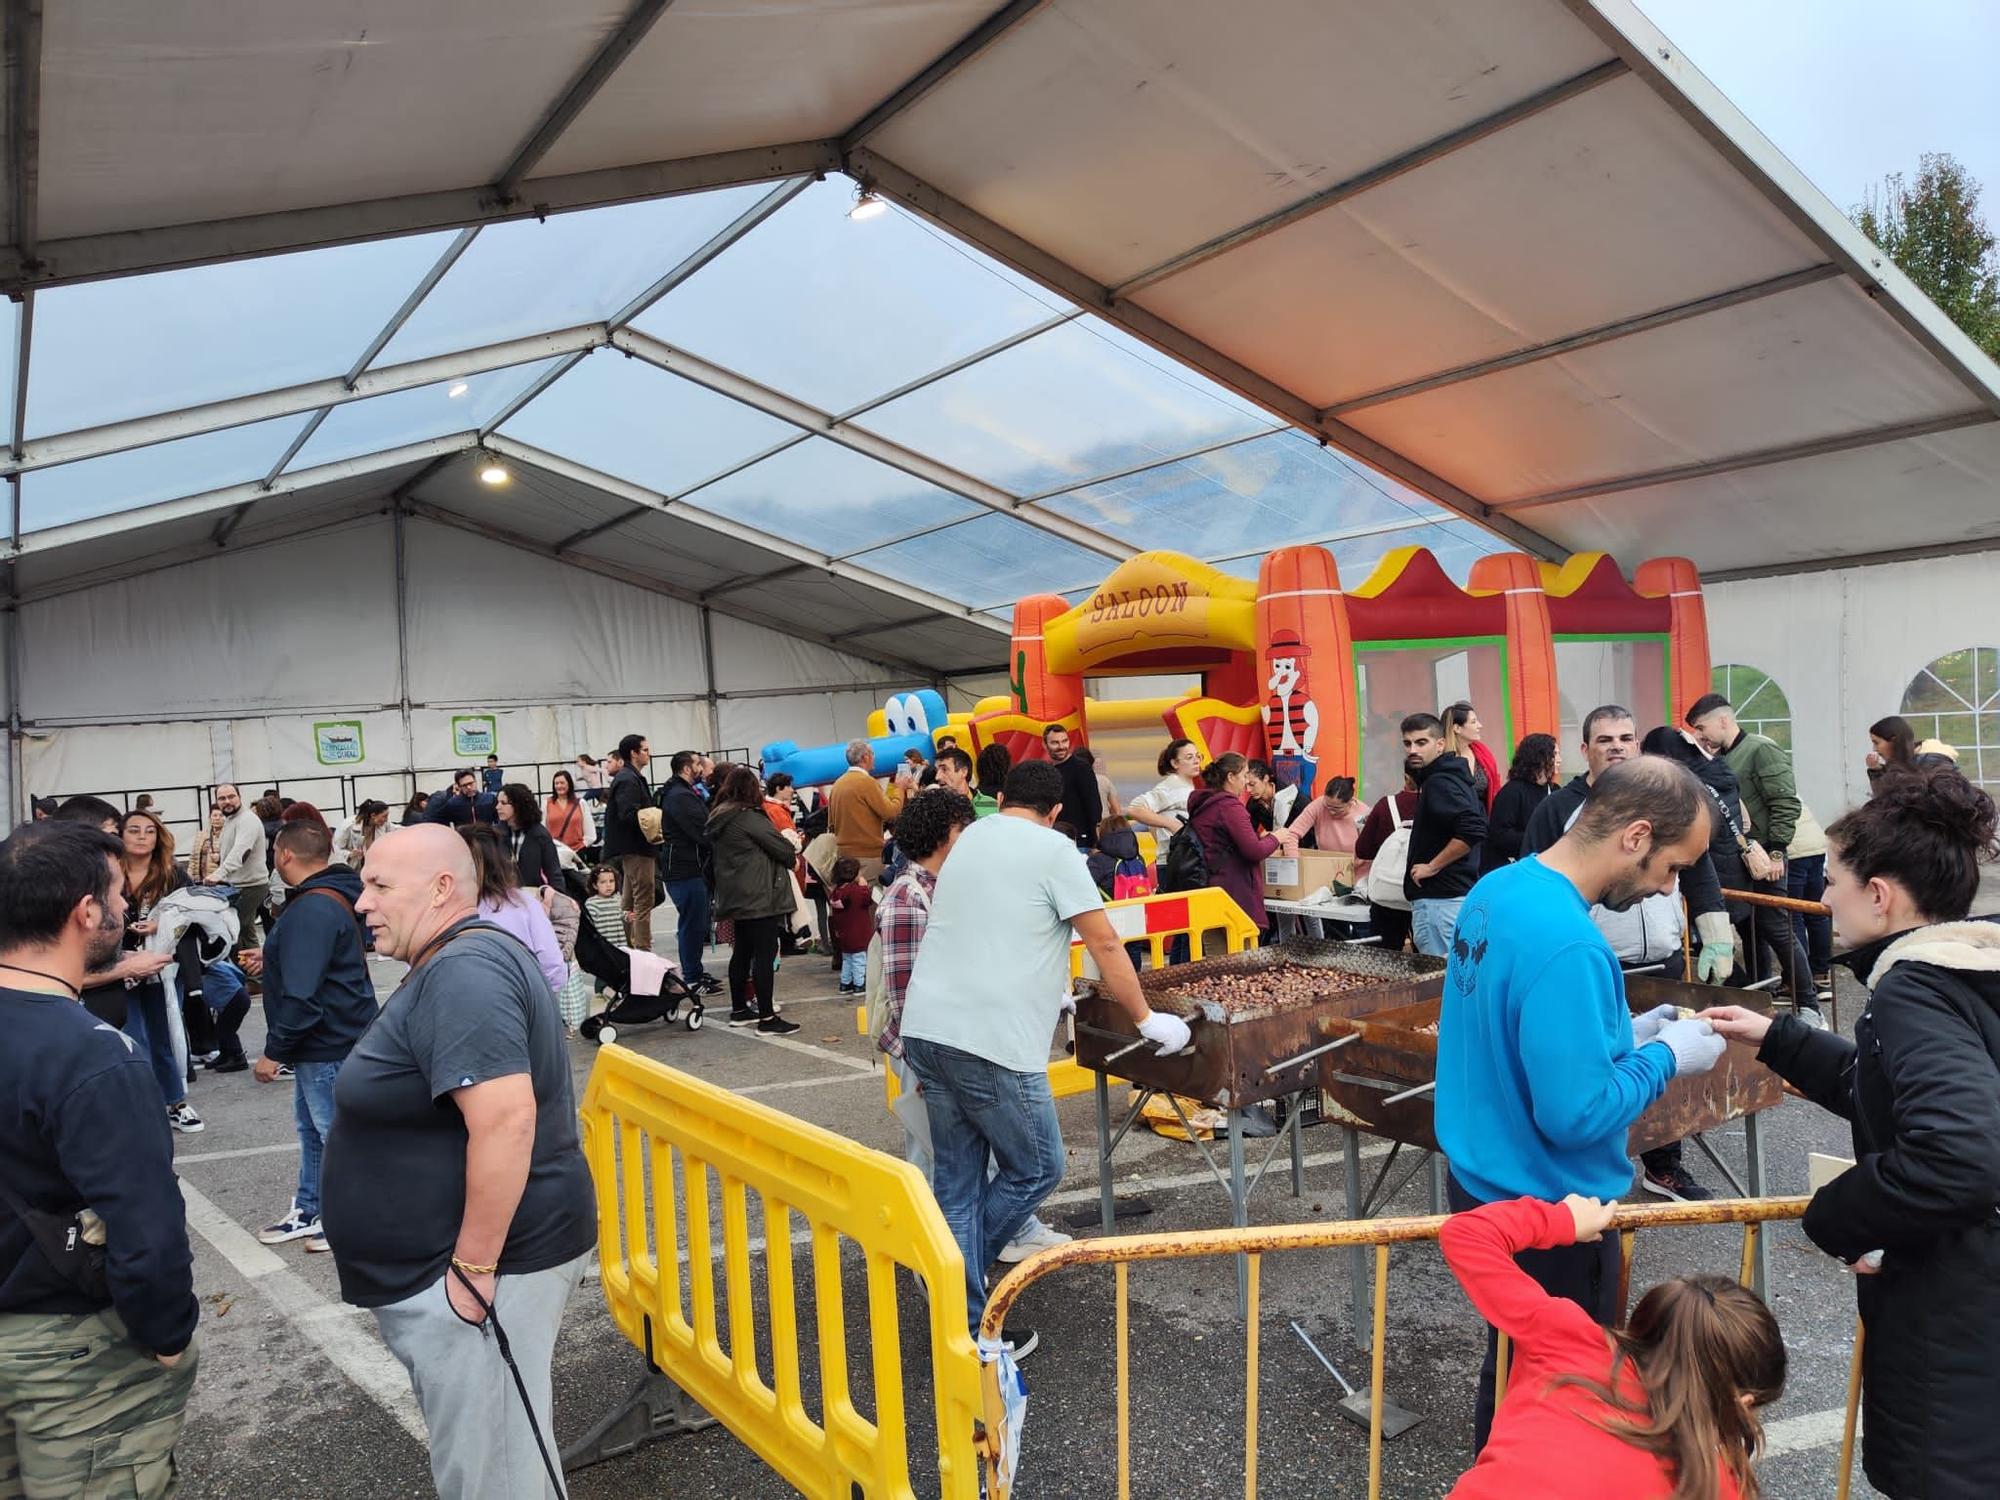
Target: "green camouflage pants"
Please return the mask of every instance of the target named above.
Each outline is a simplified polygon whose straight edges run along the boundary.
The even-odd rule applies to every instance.
[[[174,1454],[199,1358],[193,1344],[171,1370],[133,1343],[114,1311],[91,1314],[0,1314],[0,1500],[135,1500],[174,1496],[179,1479]]]

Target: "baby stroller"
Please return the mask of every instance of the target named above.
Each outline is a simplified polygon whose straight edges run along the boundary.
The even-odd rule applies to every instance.
[[[699,1030],[703,1022],[704,1008],[700,994],[672,966],[664,964],[657,993],[636,993],[631,950],[609,943],[587,919],[579,925],[575,949],[576,965],[614,991],[612,1002],[603,1012],[585,1017],[578,1029],[584,1038],[601,1044],[616,1041],[618,1028],[657,1021],[670,1023],[680,1017],[689,1031]]]

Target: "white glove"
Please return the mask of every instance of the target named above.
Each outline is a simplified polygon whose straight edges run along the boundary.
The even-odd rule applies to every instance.
[[[1059,1015],[1073,1015],[1077,1009],[1078,997],[1075,992],[1066,990],[1059,1003]]]
[[[1674,1020],[1664,1026],[1653,1040],[1668,1047],[1674,1056],[1677,1076],[1700,1074],[1710,1070],[1722,1056],[1727,1046],[1725,1038],[1715,1032],[1708,1021],[1697,1019]]]
[[[1191,1031],[1187,1023],[1178,1016],[1154,1010],[1138,1023],[1138,1030],[1141,1036],[1155,1044],[1160,1055],[1169,1056],[1193,1050]]]
[[[1678,1008],[1671,1004],[1664,1004],[1632,1018],[1632,1028],[1635,1048],[1657,1039],[1662,1028],[1678,1018]]]
[[[1735,934],[1726,912],[1710,912],[1697,917],[1694,921],[1699,940],[1696,962],[1696,978],[1699,983],[1718,985],[1726,983],[1735,966]]]

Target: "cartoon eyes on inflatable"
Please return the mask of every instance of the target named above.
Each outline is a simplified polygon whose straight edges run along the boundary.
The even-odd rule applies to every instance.
[[[931,730],[927,709],[919,694],[913,693],[904,696],[892,696],[885,702],[885,727],[889,736],[919,735],[928,736]]]

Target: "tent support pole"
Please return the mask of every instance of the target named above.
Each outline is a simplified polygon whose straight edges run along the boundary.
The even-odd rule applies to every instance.
[[[704,675],[706,686],[707,721],[709,744],[718,750],[721,746],[721,734],[719,724],[719,697],[715,671],[712,614],[707,605],[700,607]]]
[[[415,763],[408,658],[407,597],[407,564],[405,535],[406,507],[399,498],[392,509],[392,524],[394,571],[394,595],[398,656],[398,703],[405,749],[406,768],[411,774],[411,787],[414,792]]]

